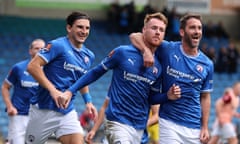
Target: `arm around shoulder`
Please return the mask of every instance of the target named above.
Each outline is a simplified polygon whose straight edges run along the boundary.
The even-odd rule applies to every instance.
[[[129,37],[131,42],[136,48],[140,50],[143,55],[144,61],[144,66],[148,67],[153,66],[154,60],[153,54],[152,53],[149,48],[148,49],[143,40],[143,36],[142,33],[138,32],[139,33],[131,33]]]

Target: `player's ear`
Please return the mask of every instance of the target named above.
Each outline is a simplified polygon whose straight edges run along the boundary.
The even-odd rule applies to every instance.
[[[71,26],[70,25],[66,25],[66,29],[68,33],[71,31]]]
[[[181,29],[179,31],[181,37],[185,36],[184,35],[184,31],[185,30]]]
[[[145,30],[145,26],[143,26],[142,31],[143,34]]]

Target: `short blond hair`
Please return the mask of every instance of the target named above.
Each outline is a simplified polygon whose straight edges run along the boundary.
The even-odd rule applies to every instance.
[[[43,39],[37,38],[38,39],[34,39],[29,46],[29,49],[32,49],[33,48],[33,44],[36,42],[42,42],[45,46],[45,41]]]
[[[145,26],[147,22],[148,23],[152,18],[154,18],[158,19],[162,21],[167,25],[168,23],[168,19],[165,17],[166,16],[159,12],[156,13],[148,14],[145,16],[144,23]]]

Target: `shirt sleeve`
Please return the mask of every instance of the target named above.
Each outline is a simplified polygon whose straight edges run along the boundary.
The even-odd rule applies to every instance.
[[[40,50],[38,54],[41,58],[43,58],[46,63],[47,61],[47,63],[55,58],[60,54],[61,54],[64,49],[63,46],[57,43],[49,42],[51,43],[48,43],[46,47]]]
[[[107,70],[110,69],[112,69],[118,66],[120,61],[121,61],[121,60],[123,53],[123,48],[119,47],[114,49],[108,54],[108,55],[102,62],[103,67]]]
[[[114,50],[110,52],[108,56],[99,64],[84,75],[73,84],[68,90],[74,93],[78,90],[89,84],[90,84],[98,79],[110,69],[114,68],[116,66],[118,62],[117,62],[119,58],[118,57],[118,50],[116,53],[115,48]]]
[[[6,78],[6,81],[11,85],[12,85],[17,82],[18,78],[18,67],[15,65],[14,65],[9,72]]]
[[[149,97],[149,103],[152,105],[158,104],[162,104],[168,101],[167,93],[153,93],[155,94],[151,94]]]
[[[205,81],[204,80],[203,86],[201,91],[204,92],[211,92],[213,89],[213,80],[214,68],[212,63],[210,63],[209,68],[208,74]]]

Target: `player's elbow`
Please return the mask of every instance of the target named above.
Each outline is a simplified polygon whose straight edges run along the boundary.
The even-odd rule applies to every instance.
[[[30,62],[27,67],[27,70],[31,75],[34,71],[35,67],[33,63],[31,62]]]

